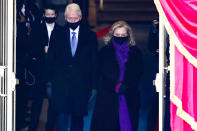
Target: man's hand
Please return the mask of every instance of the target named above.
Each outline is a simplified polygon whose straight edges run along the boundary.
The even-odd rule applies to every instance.
[[[48,53],[48,50],[49,46],[45,46],[44,51],[45,49],[45,53]]]

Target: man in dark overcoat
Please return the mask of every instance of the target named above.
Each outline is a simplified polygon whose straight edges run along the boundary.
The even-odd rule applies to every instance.
[[[51,72],[53,76],[50,77],[53,86],[52,91],[52,108],[55,120],[48,121],[47,131],[51,131],[55,122],[51,122],[56,120],[56,130],[67,130],[67,126],[66,124],[68,120],[68,116],[71,115],[71,131],[83,131],[83,116],[87,115],[88,109],[88,100],[91,95],[92,89],[96,87],[97,73],[97,42],[96,33],[92,32],[85,26],[81,23],[82,15],[79,5],[72,3],[67,6],[65,10],[65,20],[67,21],[67,25],[65,26],[64,31],[57,39],[62,41],[55,45],[54,43],[49,49],[49,57],[51,68]]]

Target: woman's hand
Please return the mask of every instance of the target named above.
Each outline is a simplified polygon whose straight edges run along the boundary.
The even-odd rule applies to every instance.
[[[116,86],[115,91],[116,93],[121,94],[125,94],[128,88],[127,86],[121,83],[118,83]]]

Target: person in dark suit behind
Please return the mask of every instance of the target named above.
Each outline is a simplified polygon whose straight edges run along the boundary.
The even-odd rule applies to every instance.
[[[51,5],[47,5],[44,10],[43,19],[43,21],[32,29],[31,40],[31,52],[32,62],[31,67],[32,71],[36,78],[36,83],[34,87],[33,87],[31,91],[32,105],[32,111],[30,127],[29,131],[35,131],[37,128],[43,100],[46,97],[50,99],[50,92],[46,91],[51,89],[46,89],[46,84],[49,84],[46,78],[48,71],[48,65],[46,65],[47,60],[48,50],[51,45],[51,43],[55,44],[59,44],[57,43],[53,43],[54,39],[56,39],[59,34],[59,33],[62,28],[54,21],[56,21],[57,13],[56,8]]]
[[[57,44],[52,45],[49,50],[49,58],[51,67],[51,71],[54,75],[48,78],[52,80],[52,102],[51,107],[54,111],[50,114],[55,114],[53,119],[47,123],[46,131],[52,131],[52,130],[56,122],[56,131],[68,130],[68,126],[66,125],[68,120],[68,116],[71,115],[71,131],[83,131],[83,116],[87,115],[88,109],[88,101],[91,95],[92,88],[96,88],[97,73],[97,42],[96,33],[92,32],[85,25],[81,24],[82,14],[79,5],[73,3],[66,6],[65,12],[65,20],[67,21],[67,25],[65,26],[64,31],[57,39],[61,40],[61,42]]]
[[[158,63],[159,57],[158,59],[159,55],[159,19],[155,19],[155,21],[154,19],[150,28],[148,42],[148,48],[152,54],[154,58],[154,61]],[[157,67],[156,73],[158,72],[158,68]]]
[[[92,123],[91,127],[91,131],[138,131],[139,105],[140,107],[139,92],[139,81],[143,71],[143,65],[141,52],[139,50],[135,45],[134,37],[131,28],[126,22],[122,21],[117,21],[119,22],[114,23],[111,28],[109,32],[104,39],[107,44],[100,50],[99,55],[99,74],[100,78],[99,81],[99,85],[97,93],[97,99],[95,107],[95,111],[93,115]]]
[[[153,60],[152,77],[151,75],[152,80],[154,80],[156,75],[159,71],[159,39],[159,20],[158,18],[154,20],[153,20],[149,31],[148,44],[148,48],[151,53]],[[155,89],[156,89],[153,84],[152,87],[153,85],[152,89],[154,89],[152,94],[153,94],[152,99],[153,99],[152,104],[149,105],[150,109],[149,115],[148,118],[148,131],[152,131],[156,126],[158,118],[158,114],[159,108],[158,110],[159,104],[159,95],[157,91]]]
[[[153,81],[155,78],[157,72],[158,74],[159,70],[159,18],[153,20],[153,22],[150,29],[149,36],[148,47],[150,51],[152,54],[154,60],[153,67]],[[169,73],[167,72],[165,72],[166,81],[165,90],[166,88],[165,106],[164,127],[164,131],[170,131],[170,102],[169,79]],[[156,124],[157,124],[158,114],[159,108],[158,110],[159,98],[159,93],[155,91],[154,94],[155,100],[154,98],[153,104],[151,108],[152,108],[151,113],[149,113],[149,124],[148,131],[152,131],[153,127],[154,129]],[[166,37],[165,52],[165,66],[168,66],[169,64],[169,36]]]
[[[32,27],[40,20],[40,15],[39,11],[40,11],[34,3],[30,0],[17,0],[16,3],[16,24],[17,28],[16,41],[16,77],[20,80],[19,85],[16,85],[16,130],[18,131],[24,128],[26,128],[27,124],[25,119],[27,114],[28,107],[27,107],[29,96],[29,90],[30,86],[29,83],[33,83],[32,80],[27,78],[26,75],[30,62],[31,58],[29,57],[30,55],[30,44],[29,40]]]

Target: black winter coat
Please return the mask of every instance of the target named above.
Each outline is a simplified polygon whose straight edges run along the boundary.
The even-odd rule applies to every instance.
[[[57,38],[59,43],[53,46],[49,50],[49,56],[51,68],[51,78],[53,86],[52,91],[52,106],[55,112],[66,113],[79,116],[87,115],[88,100],[91,90],[96,87],[97,73],[96,75],[97,69],[97,39],[95,33],[80,25],[78,40],[78,44],[74,58],[71,53],[70,38],[70,31],[68,27],[64,27],[64,32]]]
[[[41,96],[42,97],[46,95],[45,87],[45,83],[48,82],[47,76],[50,75],[48,72],[49,65],[47,65],[47,53],[45,53],[45,46],[49,45],[49,47],[53,45],[51,44],[58,44],[59,42],[57,39],[59,35],[60,35],[62,31],[62,27],[55,23],[55,25],[53,30],[51,33],[50,40],[48,37],[48,33],[47,28],[45,22],[40,24],[39,24],[32,29],[32,32],[30,38],[31,38],[30,41],[31,44],[30,49],[31,47],[30,52],[32,60],[31,59],[31,64],[29,64],[29,69],[35,76],[36,80],[35,87],[33,87],[33,89],[31,93],[32,94],[37,97]]]
[[[118,104],[118,95],[115,91],[115,87],[117,83],[118,85],[119,79],[119,73],[120,71],[118,63],[116,56],[115,49],[111,43],[109,43],[109,44],[102,48],[99,54],[99,69],[100,75],[101,77],[99,86],[97,99],[91,128],[91,131],[120,131],[119,121]],[[125,96],[127,100],[127,104],[129,111],[133,129],[133,131],[137,131],[138,126],[138,122],[139,102],[139,91],[138,87],[139,81],[143,71],[143,66],[142,57],[140,51],[134,46],[130,47],[128,62],[127,60],[124,77],[122,84],[126,85],[128,88],[125,94]]]

